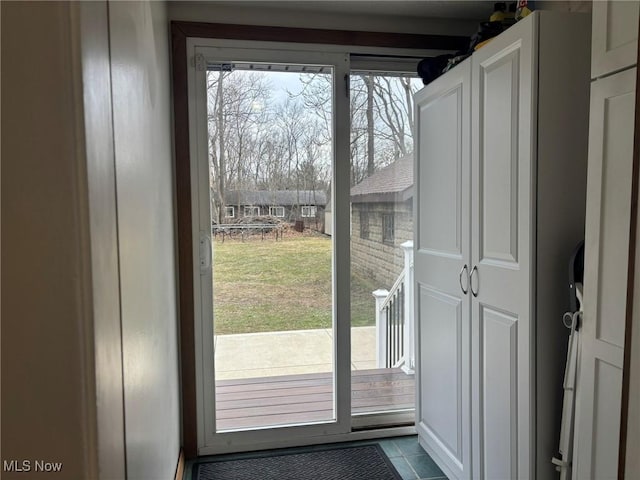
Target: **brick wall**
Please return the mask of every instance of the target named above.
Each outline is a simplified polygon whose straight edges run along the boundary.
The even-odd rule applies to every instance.
[[[404,267],[404,253],[400,245],[408,240],[413,240],[412,200],[401,203],[384,203],[352,204],[351,261],[353,271],[359,275],[373,279],[378,288],[390,289]],[[394,240],[392,244],[383,243],[382,236],[383,219],[384,214],[394,214]],[[369,218],[369,239],[363,239],[360,235],[360,223],[362,211],[367,211]]]

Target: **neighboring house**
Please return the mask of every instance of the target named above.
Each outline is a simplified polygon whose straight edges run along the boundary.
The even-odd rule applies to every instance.
[[[273,191],[261,190],[230,190],[225,196],[225,223],[231,223],[238,218],[260,216],[272,216],[288,221],[302,220],[307,227],[321,230],[324,223],[324,212],[328,197],[324,191],[312,190],[277,190]]]
[[[403,252],[400,245],[406,241],[413,239],[412,198],[413,194],[413,157],[410,153],[365,179],[351,189],[351,249],[352,263],[355,273],[374,280],[379,288],[390,288],[403,268]]]

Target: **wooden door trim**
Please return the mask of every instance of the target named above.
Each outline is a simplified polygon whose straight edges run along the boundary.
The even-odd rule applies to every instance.
[[[337,30],[231,24],[171,21],[172,34],[178,33],[186,37],[225,39],[251,41],[303,43],[347,46],[351,47],[358,46],[405,49],[428,49],[457,51],[468,47],[468,37],[448,35],[418,34]]]
[[[188,84],[187,77],[186,36],[182,30],[172,25],[171,32],[174,128],[177,236],[180,348],[182,441],[184,455],[188,460],[197,457],[197,421],[194,310],[194,294],[192,244],[192,231],[190,154],[188,120]]]
[[[632,172],[631,200],[630,205],[631,209],[627,282],[625,332],[621,402],[620,429],[618,468],[618,478],[622,480],[625,475],[628,426],[630,375],[632,339],[634,293],[636,260],[636,251],[638,216],[638,205],[640,162],[640,49],[638,47],[636,68],[635,103],[635,117]]]

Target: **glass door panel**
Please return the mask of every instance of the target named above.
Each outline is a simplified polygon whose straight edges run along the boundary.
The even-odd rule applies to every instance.
[[[331,66],[243,62],[209,63],[206,74],[208,169],[212,256],[212,298],[215,392],[215,417],[216,433],[336,421],[333,296],[333,241],[327,230],[326,210],[329,206],[333,151],[333,70]]]
[[[358,426],[412,422],[412,415],[382,417],[389,412],[411,412],[414,407],[412,272],[413,226],[413,94],[423,85],[413,75],[370,71],[352,72],[350,83],[351,149],[350,207],[351,219],[351,323],[352,413],[355,417],[371,417],[358,419]]]

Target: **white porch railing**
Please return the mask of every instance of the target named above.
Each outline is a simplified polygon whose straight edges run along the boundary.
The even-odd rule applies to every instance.
[[[414,344],[413,279],[413,241],[407,241],[401,245],[404,251],[404,268],[390,290],[378,289],[372,293],[376,302],[376,359],[378,368],[396,368],[400,367],[407,373],[413,373],[415,365]]]

